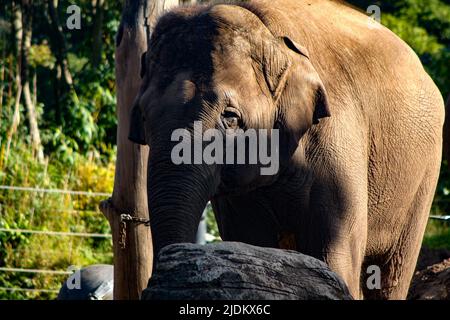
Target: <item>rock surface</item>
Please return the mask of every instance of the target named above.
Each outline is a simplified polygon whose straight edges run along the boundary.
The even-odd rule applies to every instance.
[[[160,254],[157,266],[147,288],[142,295],[142,300],[174,300],[178,299],[207,300],[213,299],[226,300],[258,299],[263,300],[299,299],[303,300],[310,299],[322,300],[327,299],[352,299],[344,282],[321,261],[294,251],[258,247],[236,242],[222,242],[208,245],[182,244],[176,244],[165,247]]]
[[[68,277],[59,291],[57,300],[113,300],[114,266],[107,264],[96,264],[84,268],[77,271],[78,277],[76,273]]]
[[[101,264],[102,265],[92,265],[78,270],[78,280],[76,273],[72,275],[65,281],[60,290],[57,299],[60,300],[113,300],[113,266]]]
[[[447,259],[450,259],[450,250],[442,248],[440,249],[431,249],[424,246],[421,249],[416,268],[416,271],[421,271],[425,269],[430,266],[440,263]]]
[[[413,278],[409,292],[408,299],[413,300],[450,300],[450,258],[428,267],[424,270],[416,272]]]

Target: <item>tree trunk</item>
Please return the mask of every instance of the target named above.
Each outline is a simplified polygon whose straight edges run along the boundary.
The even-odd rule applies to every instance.
[[[92,52],[91,63],[94,68],[98,66],[101,60],[102,54],[102,32],[103,28],[104,6],[104,0],[95,0],[95,8],[93,28],[93,35]]]
[[[51,30],[50,37],[50,43],[52,48],[52,52],[55,54],[56,60],[56,80],[54,88],[55,90],[55,95],[57,102],[57,108],[56,112],[57,116],[57,120],[61,123],[63,123],[62,114],[62,103],[65,103],[62,99],[68,91],[70,92],[77,103],[78,99],[73,83],[73,79],[70,70],[67,55],[67,48],[62,26],[61,27],[58,11],[58,0],[47,0],[48,11],[48,18]]]
[[[118,118],[117,141],[117,156],[114,189],[112,198],[102,202],[100,208],[110,222],[113,236],[114,256],[114,299],[139,299],[143,290],[146,286],[151,274],[152,262],[152,250],[151,233],[148,227],[143,224],[126,223],[124,249],[119,243],[123,229],[121,223],[121,214],[129,214],[137,218],[147,220],[149,216],[147,202],[147,169],[148,147],[135,144],[128,140],[130,111],[141,84],[140,71],[142,54],[147,50],[147,38],[154,25],[156,19],[165,9],[178,4],[178,0],[141,0],[137,1],[125,0],[122,18],[117,37],[116,56],[117,114]]]
[[[8,80],[9,78],[8,85],[8,93],[7,93],[5,101],[12,101],[14,81],[15,77],[13,70],[14,70],[14,64],[13,62],[14,60],[12,55],[9,55],[8,60]],[[11,110],[10,109],[11,103],[7,103],[7,115],[9,115]]]
[[[57,9],[58,5],[58,1],[53,0],[49,0],[48,3],[49,15],[52,29],[53,33],[53,47],[57,50],[53,50],[56,54],[57,63],[59,64],[62,70],[63,79],[67,85],[72,88],[73,84],[73,81],[69,67],[67,58],[67,54],[66,43],[62,27],[59,20],[58,10]]]
[[[43,163],[44,159],[43,147],[42,146],[38,124],[36,110],[32,100],[32,97],[29,82],[30,81],[26,80],[23,86],[23,94],[27,111],[32,148],[34,156],[36,156],[37,160],[41,163]]]
[[[22,93],[21,75],[22,53],[23,32],[22,15],[22,11],[20,6],[17,2],[13,2],[13,23],[15,40],[16,62],[16,71],[14,80],[16,88],[16,94],[15,98],[14,111],[10,128],[8,130],[6,140],[6,149],[4,155],[4,157],[2,153],[1,163],[1,168],[6,167],[9,155],[11,142],[14,134],[15,134],[20,123],[20,100]]]
[[[30,79],[28,60],[29,51],[31,46],[32,26],[32,7],[31,2],[27,0],[22,0],[23,20],[23,30],[24,28],[22,47],[22,70],[21,75],[22,79],[23,93],[24,100],[27,111],[33,154],[37,157],[38,161],[42,163],[44,159],[43,148],[41,141],[36,110],[33,100],[30,88]]]
[[[20,100],[22,93],[22,87],[20,82],[20,78],[17,74],[16,79],[16,94],[14,106],[14,111],[11,125],[7,133],[6,141],[7,139],[5,154],[3,158],[2,156],[2,164],[1,168],[2,168],[6,167],[9,156],[10,148],[13,136],[16,132],[20,123]]]
[[[35,68],[33,71],[33,101],[33,105],[36,106],[37,106],[37,73]]]
[[[2,52],[0,59],[1,59],[0,74],[0,119],[1,119],[3,112],[3,101],[4,85],[5,81],[4,80],[4,74],[6,61],[5,57],[6,53],[5,51],[6,51],[5,47],[3,47]],[[3,33],[0,36],[1,36],[0,41],[5,42],[5,37]]]

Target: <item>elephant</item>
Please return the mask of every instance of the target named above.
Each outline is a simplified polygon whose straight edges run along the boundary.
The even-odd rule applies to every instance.
[[[158,20],[149,40],[149,49],[142,59],[142,85],[130,112],[129,140],[149,147],[147,190],[154,255],[169,244],[195,241],[196,230],[205,205],[211,201],[221,237],[225,241],[237,241],[259,246],[295,250],[326,262],[344,280],[355,299],[405,299],[414,271],[438,179],[442,149],[442,131],[445,111],[442,95],[411,48],[391,31],[359,11],[342,2],[323,0],[253,0],[178,7],[167,12]],[[202,122],[202,132],[213,129],[228,135],[238,130],[256,129],[277,132],[279,168],[274,175],[262,175],[262,164],[196,163],[173,163],[172,152],[177,144],[173,139],[174,131],[181,128],[193,135],[195,122]],[[380,283],[370,282],[374,274]]]

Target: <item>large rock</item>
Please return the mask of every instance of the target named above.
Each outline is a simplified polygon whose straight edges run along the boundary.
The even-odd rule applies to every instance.
[[[408,299],[413,300],[450,300],[450,259],[446,259],[446,260],[428,267],[424,270],[416,272],[413,278],[409,292]]]
[[[440,263],[447,259],[450,259],[450,250],[443,248],[435,249],[427,248],[429,247],[422,246],[416,267],[416,271],[421,271],[425,269],[430,266],[432,266]]]
[[[78,270],[65,281],[60,290],[57,299],[60,300],[113,300],[113,265],[102,265],[92,265]]]
[[[187,244],[176,244],[165,247],[160,253],[157,266],[147,288],[142,295],[142,300],[186,299],[201,300],[218,299],[222,300],[259,299],[265,300],[292,299],[315,299],[319,300],[328,299],[352,299],[344,282],[321,261],[294,251],[269,248],[263,248],[235,242],[222,242],[214,244],[203,245]]]

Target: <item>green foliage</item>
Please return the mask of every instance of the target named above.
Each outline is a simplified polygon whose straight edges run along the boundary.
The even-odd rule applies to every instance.
[[[53,56],[50,48],[46,42],[45,42],[41,44],[35,44],[31,46],[29,53],[29,62],[32,67],[36,68],[37,66],[41,66],[43,67],[52,69],[54,67],[55,61],[55,57]]]
[[[410,45],[420,57],[425,67],[441,90],[444,96],[450,94],[450,26],[450,5],[446,5],[441,1],[435,0],[425,2],[409,0],[403,1],[406,5],[394,14],[387,14],[382,16],[382,22]]]
[[[450,249],[450,224],[439,221],[435,221],[431,220],[428,224],[424,239],[423,244],[429,248],[434,249]]]
[[[66,8],[74,2],[67,0],[59,0],[58,11],[65,44],[64,51],[74,83],[70,85],[63,80],[57,40],[49,22],[47,1],[33,1],[33,20],[31,45],[28,55],[30,84],[36,76],[36,95],[39,126],[47,161],[39,164],[29,150],[30,138],[24,107],[20,104],[20,124],[10,143],[10,150],[7,158],[8,132],[11,127],[16,88],[14,77],[20,62],[15,48],[11,0],[5,0],[0,15],[0,69],[4,71],[0,84],[3,96],[0,105],[0,184],[18,186],[111,192],[113,179],[117,122],[115,112],[114,38],[119,25],[121,1],[106,0],[103,14],[100,46],[94,52],[95,40],[96,11],[91,0],[80,0],[76,3],[81,9],[81,30],[68,30],[65,25]],[[413,48],[445,97],[450,94],[450,0],[410,0],[388,1],[352,0],[350,2],[365,11],[368,6],[376,4],[381,7],[382,23],[395,32]],[[109,225],[97,209],[100,198],[0,190],[0,228],[109,233]],[[111,240],[47,236],[0,232],[0,267],[10,267],[64,270],[71,265],[84,266],[95,263],[112,263]],[[19,287],[57,289],[65,277],[34,274],[0,272],[0,287]],[[450,172],[448,164],[443,163],[432,212],[437,215],[450,213]],[[431,221],[427,227],[424,243],[433,248],[450,247],[450,235],[449,226],[437,221]],[[0,299],[47,299],[56,297],[54,293],[7,292],[0,290]],[[207,207],[207,230],[211,242],[220,240],[212,209]]]
[[[38,127],[43,131],[42,141],[46,155],[55,154],[61,159],[73,164],[73,153],[88,154],[94,153],[100,157],[111,158],[115,151],[116,131],[117,122],[115,114],[114,41],[119,23],[121,6],[119,1],[106,1],[103,10],[103,19],[96,21],[96,9],[91,1],[83,0],[76,3],[81,9],[82,30],[67,30],[65,22],[67,18],[66,8],[73,3],[68,0],[60,0],[57,9],[62,30],[62,35],[65,46],[62,52],[67,55],[68,67],[74,84],[65,83],[64,72],[61,68],[59,59],[61,41],[52,29],[48,12],[48,2],[33,2],[33,17],[32,44],[27,55],[31,75],[35,75],[37,80],[36,97],[41,110],[41,116]],[[5,1],[6,10],[0,13],[0,51],[6,59],[0,58],[0,64],[6,68],[6,79],[0,82],[0,86],[14,93],[15,87],[11,78],[15,71],[18,63],[14,45],[13,14],[12,1]],[[0,128],[0,141],[5,141],[7,130],[11,123],[12,117],[11,107],[14,102],[14,95],[6,97],[7,108],[0,106],[0,115],[2,119],[2,128]],[[100,60],[95,60],[93,51],[95,26],[101,20],[101,45],[98,49]],[[22,109],[20,129],[28,137],[26,115]]]
[[[207,211],[206,215],[207,231],[207,233],[208,237],[207,242],[216,242],[221,241],[221,239],[218,228],[215,218],[214,213],[210,204],[209,203],[206,209]]]
[[[450,93],[450,2],[441,0],[431,0],[427,1],[417,0],[381,1],[357,0],[347,1],[365,11],[371,5],[378,5],[381,10],[381,22],[399,36],[412,47],[419,56],[426,69],[439,87],[444,97],[447,97]]]
[[[440,175],[432,208],[431,213],[433,215],[450,215],[450,170],[447,161],[442,162]],[[440,221],[436,221],[430,220],[425,235],[424,244],[433,248],[450,248],[450,224]]]
[[[98,204],[102,197],[92,197],[54,193],[29,192],[8,190],[0,190],[0,228],[13,229],[23,229],[97,233],[110,233],[110,228],[107,221],[98,210]],[[85,266],[97,263],[112,263],[112,246],[111,239],[70,237],[0,232],[0,266],[35,269],[61,270],[66,271],[70,265]],[[112,193],[114,167],[113,162],[104,165],[77,154],[74,157],[74,163],[68,166],[62,163],[56,158],[44,164],[38,164],[25,145],[20,143],[12,152],[8,164],[0,173],[0,184],[4,185],[37,187],[41,188],[91,191]],[[12,287],[58,289],[67,276],[40,274],[0,272],[0,287]],[[0,299],[19,299],[29,298],[42,299],[55,298],[55,293],[12,292],[0,290]]]
[[[444,49],[444,45],[438,42],[437,37],[429,34],[425,28],[418,26],[412,25],[406,20],[394,16],[389,14],[385,14],[383,18],[382,22],[390,29],[408,43],[412,47],[418,55],[423,55],[427,54],[432,55],[436,55]]]
[[[113,184],[116,133],[114,63],[114,39],[119,24],[121,5],[119,1],[106,0],[102,19],[98,21],[93,1],[81,0],[76,3],[81,9],[82,30],[67,30],[65,22],[67,17],[66,8],[74,2],[67,0],[58,1],[58,12],[64,45],[52,29],[47,2],[39,1],[31,3],[33,19],[31,45],[27,53],[29,82],[36,100],[37,119],[46,157],[45,163],[39,163],[29,149],[30,137],[25,109],[20,100],[20,124],[12,138],[8,141],[8,133],[11,127],[17,88],[15,82],[19,62],[14,38],[12,1],[6,0],[4,4],[5,10],[0,11],[0,76],[0,87],[3,91],[0,103],[0,185],[39,187],[49,189],[61,189],[104,192],[111,193]],[[97,208],[102,197],[71,196],[66,194],[0,190],[0,228],[99,233],[110,233],[109,224]],[[96,263],[112,263],[111,239],[51,236],[4,232],[0,232],[0,267],[10,267],[55,270],[66,270],[71,265],[85,266]],[[0,287],[15,287],[57,289],[67,276],[4,272],[0,272]],[[46,299],[55,297],[55,292],[41,293],[0,290],[0,299]],[[102,28],[99,51],[93,52],[95,27],[99,22]],[[65,55],[73,83],[68,83],[61,68],[61,54]],[[99,52],[99,60],[93,57]]]

